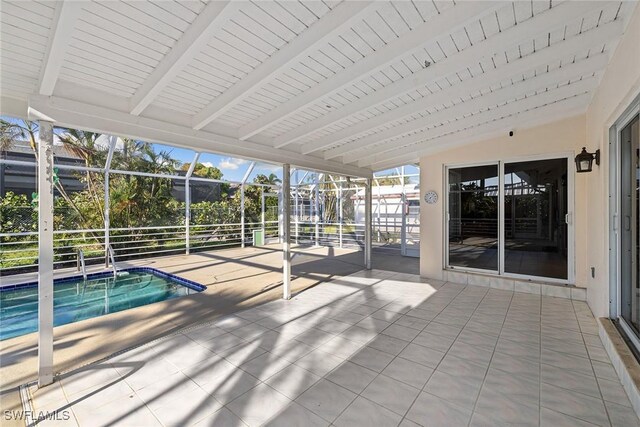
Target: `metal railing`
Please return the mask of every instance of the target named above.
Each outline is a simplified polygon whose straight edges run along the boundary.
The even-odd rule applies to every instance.
[[[253,245],[253,230],[264,230],[265,239],[278,239],[278,221],[244,223],[244,236],[242,223],[191,225],[189,239],[187,240],[186,225],[168,226],[117,228],[108,229],[110,245],[113,249],[115,261],[120,261],[139,258],[184,253],[189,245],[191,251],[218,249],[248,245]],[[54,231],[54,268],[74,267],[77,263],[79,250],[81,250],[86,266],[104,262],[105,254],[105,228],[81,230],[62,230]],[[0,233],[0,269],[3,275],[13,274],[36,270],[38,263],[38,232],[24,232],[22,233]]]

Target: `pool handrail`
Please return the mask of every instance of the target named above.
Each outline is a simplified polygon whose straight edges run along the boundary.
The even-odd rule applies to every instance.
[[[117,276],[117,272],[118,272],[115,261],[114,251],[111,245],[108,245],[107,249],[110,257],[113,271],[113,278],[115,279]]]
[[[84,253],[82,249],[78,249],[77,252],[77,270],[82,272],[82,275],[85,282],[86,282],[87,278],[86,266],[85,264]]]

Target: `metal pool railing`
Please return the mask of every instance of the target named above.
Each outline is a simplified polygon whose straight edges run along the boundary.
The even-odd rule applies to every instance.
[[[253,244],[253,230],[262,230],[267,241],[278,238],[278,221],[217,224],[202,224],[189,226],[189,234],[185,225],[120,228],[109,228],[108,241],[113,250],[115,261],[173,254],[184,253],[188,250],[193,251],[244,246]],[[54,230],[54,268],[75,267],[80,249],[87,265],[103,263],[107,254],[105,247],[106,235],[105,228],[78,230]],[[36,270],[38,263],[38,232],[24,232],[22,233],[0,233],[0,270],[3,275],[7,275]]]

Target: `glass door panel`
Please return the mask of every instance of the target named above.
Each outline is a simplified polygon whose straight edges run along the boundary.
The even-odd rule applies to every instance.
[[[621,227],[621,272],[620,313],[622,318],[638,333],[640,329],[640,289],[639,284],[640,270],[640,251],[638,246],[640,241],[640,195],[639,191],[640,185],[640,157],[639,119],[637,115],[621,132],[620,136],[621,150]]]
[[[498,197],[499,191],[498,164],[490,165],[448,169],[448,199],[449,219],[448,266],[490,270],[498,271],[498,230],[499,208]]]
[[[511,163],[504,164],[504,250],[505,258],[504,269],[505,273],[561,279],[568,279],[568,227],[566,221],[568,204],[567,160],[562,158]]]

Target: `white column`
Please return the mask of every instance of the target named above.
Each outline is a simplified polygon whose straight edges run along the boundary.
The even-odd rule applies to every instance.
[[[291,299],[291,264],[290,241],[290,227],[291,207],[289,194],[290,194],[290,164],[283,164],[283,179],[281,191],[282,195],[281,199],[282,201],[280,213],[281,218],[282,230],[283,260],[283,299]]]
[[[104,237],[105,259],[105,268],[109,268],[109,253],[108,249],[110,244],[110,195],[109,191],[110,181],[110,168],[117,140],[117,136],[111,136],[109,139],[109,150],[105,164],[104,197]]]
[[[339,181],[339,186],[338,209],[338,213],[337,217],[339,225],[339,247],[343,249],[343,186],[342,181]]]
[[[282,210],[283,212],[283,196],[282,198],[283,193],[282,186],[279,193],[278,194],[278,233],[279,243],[283,243],[283,217]]]
[[[191,217],[190,210],[191,199],[190,188],[190,181],[188,177],[185,180],[185,252],[188,256],[190,253],[190,215]]]
[[[263,238],[263,241],[266,241],[266,235],[265,214],[265,187],[261,187],[261,226]]]
[[[406,167],[402,166],[400,176],[401,174],[401,183],[402,187],[401,198],[401,255],[406,256],[407,252],[407,236],[406,232],[407,224],[407,213],[408,209],[405,188],[405,168]]]
[[[105,170],[104,185],[104,236],[105,262],[105,268],[109,268],[109,253],[108,249],[110,244],[110,195],[109,191],[110,181],[110,174],[108,169]]]
[[[39,125],[38,166],[38,215],[39,233],[38,240],[39,244],[38,281],[38,386],[43,387],[53,382],[53,264],[54,260],[53,241],[53,208],[54,204],[53,187],[54,182],[53,165],[53,123],[41,121]]]
[[[314,211],[315,233],[315,246],[319,246],[319,207],[319,174],[317,173],[315,174],[314,207]]]
[[[301,208],[300,210],[299,195],[299,184],[296,178],[297,185],[296,184],[295,195],[295,243],[299,245],[299,224],[300,215]],[[297,170],[296,172],[296,176],[297,178]]]
[[[378,192],[378,196],[376,204],[377,210],[377,241],[380,242],[381,240],[381,207],[382,209],[381,203],[382,199],[381,194],[381,190],[380,186],[379,181],[375,180]]]
[[[190,208],[191,202],[190,179],[197,165],[199,159],[200,153],[195,153],[194,157],[185,176],[185,240],[186,254],[189,255],[190,253],[190,222],[191,212]]]
[[[240,207],[241,211],[241,247],[244,248],[245,246],[245,198],[244,189],[245,187],[243,183],[241,186],[241,203]]]
[[[364,252],[365,268],[369,270],[372,268],[371,261],[372,239],[372,179],[368,178],[366,181],[365,194],[365,233]]]

